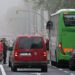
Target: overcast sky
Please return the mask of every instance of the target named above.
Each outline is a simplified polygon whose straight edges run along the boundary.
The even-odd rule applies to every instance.
[[[24,0],[0,0],[0,15],[1,15],[7,12],[9,8],[14,7],[12,6],[16,6],[24,2],[22,1]]]
[[[3,37],[7,35],[9,35],[10,32],[9,32],[8,26],[6,25],[5,18],[7,13],[9,9],[10,10],[10,8],[16,7],[24,4],[24,0],[0,0],[0,37],[4,36]],[[9,32],[9,33],[8,32]]]
[[[14,8],[15,11],[16,6],[17,8],[20,8],[21,7],[22,10],[24,8],[24,9],[27,8],[28,9],[29,8],[29,10],[32,9],[32,4],[31,3],[30,4],[29,3],[28,4],[24,2],[24,0],[0,0],[0,37],[8,37],[11,36],[12,37],[13,34],[15,36],[17,33],[25,33],[27,31],[25,30],[25,26],[27,30],[29,30],[27,28],[26,25],[28,26],[29,25],[30,25],[29,22],[28,22],[29,20],[27,21],[28,24],[25,25],[25,21],[26,19],[25,20],[24,19],[14,24],[13,23],[10,25],[9,22],[6,22],[7,21],[8,15],[7,14],[9,14],[9,12],[10,12],[11,16],[13,12],[12,12],[12,8]],[[40,26],[41,25],[41,22],[38,22]],[[35,29],[30,30],[30,32]],[[32,21],[32,17],[30,19]],[[32,27],[33,28],[32,26],[28,28],[31,28]],[[40,15],[38,15],[39,17]],[[16,27],[14,27],[15,25]],[[11,11],[8,11],[11,10]],[[29,5],[27,6],[27,5]],[[7,15],[7,17],[6,16]],[[18,26],[18,25],[20,25]],[[18,28],[18,27],[20,27]],[[12,12],[12,13],[11,13]],[[24,17],[24,16],[23,16]],[[28,18],[29,19],[29,18]],[[41,20],[40,20],[41,21]],[[20,22],[20,23],[19,22]],[[37,23],[37,22],[36,23]],[[19,23],[19,24],[18,23]],[[22,23],[22,24],[21,24]],[[33,25],[33,24],[32,24]],[[38,24],[37,24],[38,25]],[[10,25],[10,26],[9,25]],[[12,25],[12,26],[11,26]],[[17,25],[17,26],[16,25]],[[39,28],[40,28],[40,27]],[[21,31],[22,30],[22,31]]]

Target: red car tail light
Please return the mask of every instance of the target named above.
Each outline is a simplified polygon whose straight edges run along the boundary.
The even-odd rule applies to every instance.
[[[18,56],[18,52],[15,52],[14,55],[15,57]]]
[[[64,54],[63,48],[62,47],[62,43],[60,43],[59,42],[58,47],[63,54]]]
[[[44,56],[46,57],[47,56],[47,52],[44,52]]]

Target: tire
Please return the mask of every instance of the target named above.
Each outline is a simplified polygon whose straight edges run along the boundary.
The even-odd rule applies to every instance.
[[[41,67],[41,72],[47,72],[48,70],[48,69],[47,65],[45,65]]]
[[[13,63],[11,66],[11,71],[16,72],[17,71],[17,67],[16,66],[15,67]]]
[[[11,67],[11,65],[10,60],[8,66]]]
[[[56,66],[56,62],[55,61],[51,61],[51,65],[54,66]]]
[[[71,62],[70,60],[69,64],[69,68],[70,70],[74,70],[74,67],[72,63]]]
[[[70,70],[74,70],[74,67],[71,65],[69,65],[69,68]]]

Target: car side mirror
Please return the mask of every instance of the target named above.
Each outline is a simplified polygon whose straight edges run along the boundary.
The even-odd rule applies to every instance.
[[[51,30],[53,26],[53,22],[52,21],[48,21],[46,25],[46,29],[50,30],[50,28]]]

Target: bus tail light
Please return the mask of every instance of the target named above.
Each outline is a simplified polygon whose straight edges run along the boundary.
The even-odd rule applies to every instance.
[[[61,50],[62,48],[62,44],[60,42],[58,46]]]
[[[63,47],[62,49],[62,43],[60,43],[59,42],[58,47],[61,51],[64,55]]]
[[[74,49],[72,48],[64,48],[64,52],[73,52]]]

